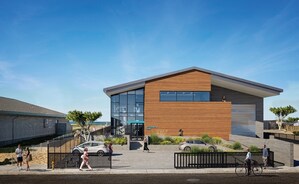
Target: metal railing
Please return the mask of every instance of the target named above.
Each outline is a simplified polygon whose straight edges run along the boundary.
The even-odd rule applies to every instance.
[[[238,164],[242,164],[244,161],[246,154],[246,152],[204,152],[200,153],[174,153],[174,168],[214,168],[235,167],[237,163]],[[256,152],[252,153],[252,159],[257,161],[258,163],[263,164],[262,156],[262,152]],[[274,152],[270,151],[269,150],[268,165],[269,166],[275,167],[274,166]]]
[[[76,138],[75,139],[73,135],[68,135],[66,136],[62,136],[58,138],[56,138],[50,141],[48,141],[47,150],[47,167],[48,169],[61,168],[79,168],[80,165],[82,161],[81,157],[82,153],[72,153],[72,149],[77,145],[81,144],[82,142],[81,138]],[[112,162],[111,155],[107,155],[101,156],[95,153],[96,154],[89,153],[89,164],[94,168],[111,168],[112,166]]]
[[[295,143],[299,143],[299,137],[298,135],[290,134],[275,133],[274,136],[277,140],[278,139],[286,141]]]

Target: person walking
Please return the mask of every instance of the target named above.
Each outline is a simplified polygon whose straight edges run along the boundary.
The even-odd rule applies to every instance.
[[[146,151],[150,152],[149,151],[147,138],[145,136],[143,141],[144,143],[143,152]]]
[[[89,168],[87,169],[91,171],[92,169],[89,164],[88,149],[89,148],[84,148],[84,152],[82,156],[81,155],[82,161],[82,162],[80,166],[79,170],[82,171],[82,167],[85,165]]]
[[[32,157],[30,152],[29,147],[26,147],[25,151],[26,151],[25,155],[25,159],[26,165],[27,166],[26,171],[29,171],[30,170],[29,161],[31,161]]]
[[[20,144],[18,144],[18,149],[17,147],[15,151],[17,158],[17,166],[20,172],[21,169],[22,171],[23,156],[23,152]]]
[[[112,143],[109,143],[108,147],[110,155],[112,156],[113,152]]]
[[[267,149],[266,145],[264,145],[262,159],[263,157],[264,169],[266,169],[268,160],[269,153],[268,152],[268,147]]]
[[[251,159],[252,161],[251,153],[249,149],[250,148],[247,148],[247,152],[246,156],[245,161],[247,165],[247,171],[248,169],[247,175],[249,176],[251,172]]]

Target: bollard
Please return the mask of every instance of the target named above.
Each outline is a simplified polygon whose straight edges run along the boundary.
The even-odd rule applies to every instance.
[[[52,170],[54,170],[54,161],[52,161]]]

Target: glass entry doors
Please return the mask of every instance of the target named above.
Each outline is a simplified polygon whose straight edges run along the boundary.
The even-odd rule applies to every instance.
[[[144,134],[144,123],[131,123],[130,126],[130,139],[133,140],[143,140]]]

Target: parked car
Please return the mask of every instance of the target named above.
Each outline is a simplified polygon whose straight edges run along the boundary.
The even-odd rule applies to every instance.
[[[102,156],[106,154],[109,154],[109,150],[104,142],[96,141],[88,141],[76,146],[72,149],[72,153],[82,153],[84,152],[84,148],[88,147],[88,153],[96,153],[100,156]]]
[[[180,143],[179,148],[179,150],[189,151],[191,150],[191,146],[192,147],[207,148],[211,150],[213,152],[215,152],[217,150],[216,146],[209,144],[202,142],[204,141],[198,140],[187,140],[186,142]]]

